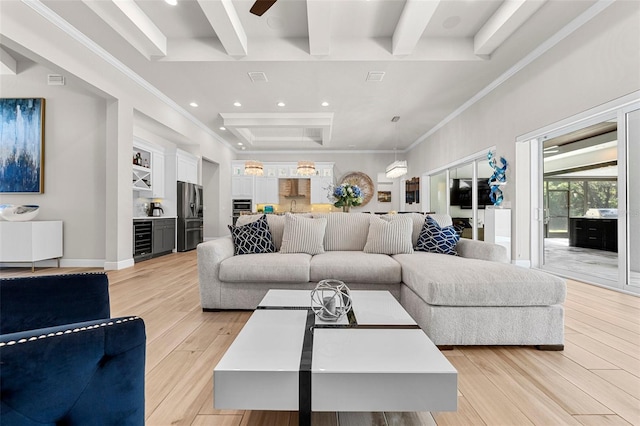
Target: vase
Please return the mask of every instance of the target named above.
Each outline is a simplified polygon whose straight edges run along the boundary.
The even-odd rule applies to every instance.
[[[351,206],[346,205],[342,207],[343,212],[347,213],[351,210],[350,209]]]

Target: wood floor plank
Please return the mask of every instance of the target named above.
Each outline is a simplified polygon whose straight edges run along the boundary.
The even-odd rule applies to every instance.
[[[339,426],[386,426],[386,421],[384,415],[384,413],[380,412],[369,413],[357,412],[338,412],[338,418]]]
[[[193,422],[192,421],[191,426],[240,426],[242,419],[242,415],[197,415]]]
[[[501,354],[512,362],[520,370],[527,374],[534,385],[561,406],[570,414],[614,414],[614,412],[604,405],[591,395],[567,379],[539,362],[536,357],[532,356],[532,353],[541,351],[532,351],[525,348],[520,348],[520,351],[501,349]],[[551,354],[551,352],[545,352],[545,354]]]
[[[623,370],[590,370],[594,373],[626,392],[633,397],[639,400],[640,405],[640,379]]]
[[[573,417],[583,425],[586,426],[633,426],[632,424],[626,421],[620,417],[616,415],[578,415]]]
[[[190,424],[194,419],[208,394],[208,388],[213,386],[213,369],[235,337],[231,335],[219,335],[215,340],[190,366],[187,372],[177,382],[162,402],[148,417],[147,423],[153,425],[178,424]]]
[[[575,344],[599,356],[620,368],[640,378],[640,361],[636,358],[630,356],[592,338],[578,333],[577,335],[565,336],[566,340]]]
[[[591,352],[577,345],[570,341],[565,341],[565,346],[562,355],[581,365],[583,367],[587,369],[616,369],[620,368],[613,364]]]
[[[530,355],[540,364],[562,376],[597,399],[625,420],[632,423],[637,422],[640,417],[640,401],[600,377],[594,373],[579,366],[579,365],[557,353],[547,353],[546,356],[541,355],[540,351],[530,350]]]
[[[590,306],[594,304],[598,304],[599,308],[606,312],[613,312],[618,313],[632,321],[640,323],[637,318],[640,318],[640,307],[631,306],[594,295],[583,292],[573,294],[572,301],[586,306]]]
[[[568,293],[572,295],[574,294],[583,295],[594,295],[599,299],[603,299],[617,302],[618,303],[634,307],[640,309],[640,298],[636,297],[630,297],[627,294],[610,290],[605,288],[593,285],[585,285],[584,283],[568,279],[567,282]]]
[[[488,424],[500,424],[529,425],[533,424],[529,420],[518,407],[514,406],[504,393],[490,381],[488,377],[467,357],[450,357],[450,361],[458,371],[458,387],[463,394],[472,405],[483,421]]]
[[[636,331],[631,331],[595,317],[573,310],[566,311],[566,318],[570,318],[581,322],[582,323],[588,324],[597,329],[630,342],[637,345],[640,345],[640,325]]]
[[[628,330],[634,333],[638,333],[638,323],[633,321],[626,317],[622,317],[614,312],[609,312],[601,311],[598,309],[596,304],[592,305],[585,305],[574,302],[569,299],[565,303],[565,308],[568,309],[586,314],[591,316],[611,323]]]
[[[458,408],[456,412],[433,412],[431,413],[438,426],[482,426],[486,424],[475,410],[472,405],[461,393],[458,397]]]
[[[290,412],[272,411],[248,411],[242,419],[241,426],[289,426],[291,413]]]
[[[151,371],[146,374],[145,389],[145,413],[152,413],[165,399],[171,391],[190,369],[202,352],[173,351],[165,358]]]
[[[175,351],[179,344],[185,340],[191,333],[201,325],[200,313],[197,310],[189,313],[160,336],[147,344],[146,371],[149,372],[159,363],[173,351]]]
[[[633,358],[640,360],[640,346],[602,331],[583,322],[567,317],[565,320],[566,324],[570,326],[583,335],[588,336],[598,341],[622,352]]]
[[[535,385],[528,374],[512,365],[504,354],[496,353],[493,349],[479,348],[466,350],[467,357],[476,365],[493,384],[503,392],[513,405],[519,408],[527,418],[536,424],[562,424],[579,426],[578,422],[573,419],[571,415],[564,410],[562,406]],[[503,351],[513,351],[520,350],[520,348],[510,348]]]
[[[384,415],[388,426],[437,426],[437,424],[429,412],[385,412]]]

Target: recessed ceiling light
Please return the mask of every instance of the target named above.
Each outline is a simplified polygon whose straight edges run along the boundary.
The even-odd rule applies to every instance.
[[[224,131],[227,129],[223,126],[219,127],[220,130]]]
[[[177,0],[165,0],[166,3],[173,6],[177,5]]]
[[[284,107],[286,104],[283,102],[278,102],[277,105],[279,107]]]
[[[242,146],[243,146],[243,143],[242,142],[238,142],[237,145]]]
[[[191,102],[189,105],[192,107],[195,107],[193,108],[200,106],[195,102]]]
[[[233,105],[237,107],[243,106],[242,105],[241,103],[236,101]]]
[[[330,106],[329,105],[329,103],[325,101],[324,103],[323,101],[321,105],[324,107]]]
[[[242,145],[241,149],[244,150],[247,148],[243,146]]]

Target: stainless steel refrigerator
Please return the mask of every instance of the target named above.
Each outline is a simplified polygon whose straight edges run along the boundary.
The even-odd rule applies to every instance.
[[[197,245],[203,241],[203,193],[201,185],[178,181],[177,184],[177,211],[178,215],[177,224],[177,250],[182,252],[195,249]]]

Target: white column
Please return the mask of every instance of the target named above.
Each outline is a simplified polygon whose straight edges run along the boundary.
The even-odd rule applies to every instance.
[[[106,226],[105,230],[106,244],[105,269],[109,270],[126,268],[133,265],[133,238],[132,234],[133,218],[133,203],[131,175],[132,171],[133,135],[133,107],[129,104],[120,100],[107,101],[106,124]]]

